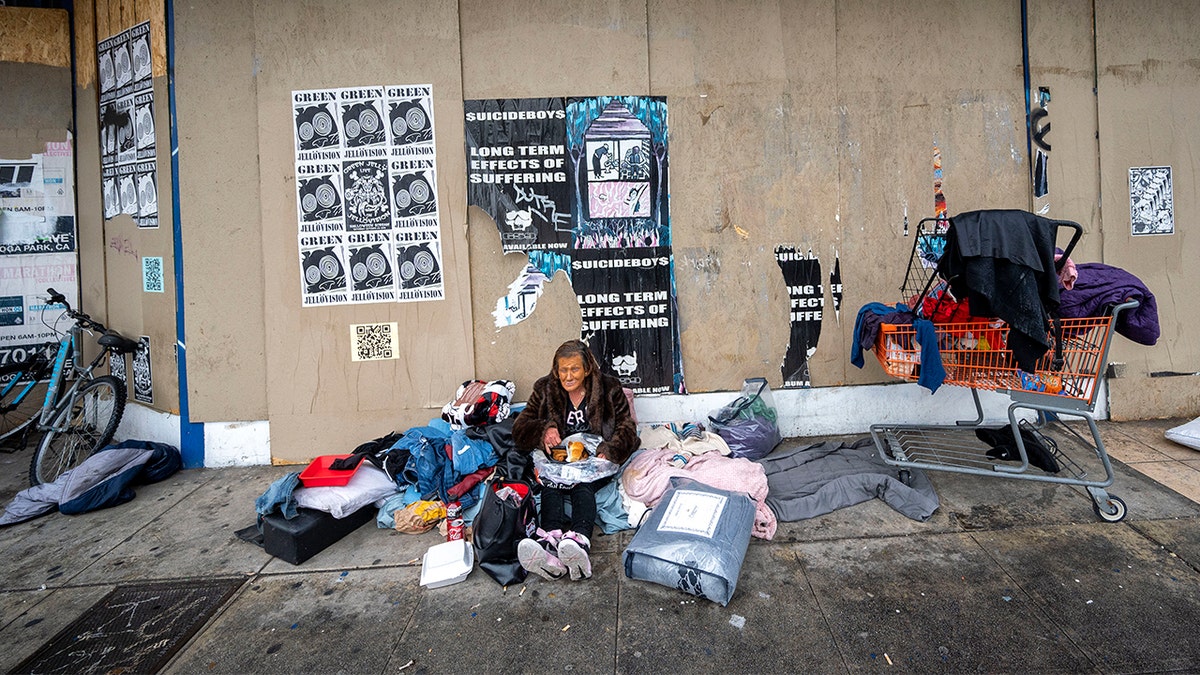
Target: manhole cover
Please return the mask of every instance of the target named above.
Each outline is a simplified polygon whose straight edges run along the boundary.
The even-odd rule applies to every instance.
[[[11,671],[15,673],[152,673],[158,671],[185,644],[243,583],[244,578],[170,582],[117,587]]]

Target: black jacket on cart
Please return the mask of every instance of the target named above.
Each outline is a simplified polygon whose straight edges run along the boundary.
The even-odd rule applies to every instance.
[[[1001,318],[1010,326],[1007,345],[1021,369],[1030,372],[1035,370],[1037,361],[1051,346],[1047,338],[1049,328],[1048,313],[1057,315],[1059,304],[1059,289],[1054,257],[1058,222],[1022,210],[983,210],[963,213],[953,217],[947,235],[945,251],[937,266],[938,274],[949,281],[951,291],[957,298],[968,298],[972,316]]]

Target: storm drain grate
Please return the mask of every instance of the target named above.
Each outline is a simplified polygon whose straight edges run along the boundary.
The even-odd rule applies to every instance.
[[[245,579],[224,579],[118,586],[11,671],[15,673],[153,673],[161,669],[167,662],[239,588]]]

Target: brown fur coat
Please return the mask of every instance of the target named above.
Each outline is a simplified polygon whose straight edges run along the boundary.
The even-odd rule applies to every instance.
[[[604,439],[598,450],[611,461],[621,465],[639,446],[639,439],[626,396],[618,379],[610,375],[594,372],[587,381],[586,409],[591,433],[596,433]],[[554,426],[562,433],[566,428],[566,415],[569,397],[555,376],[547,375],[536,381],[525,408],[513,422],[513,439],[517,448],[526,451],[540,449],[544,432]]]

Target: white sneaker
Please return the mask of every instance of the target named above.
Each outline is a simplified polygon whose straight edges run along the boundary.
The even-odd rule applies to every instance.
[[[592,568],[589,556],[590,548],[590,541],[586,536],[573,532],[567,532],[558,544],[558,560],[566,567],[572,580],[591,578],[592,574]]]
[[[518,559],[522,567],[528,571],[550,581],[556,580],[568,574],[568,569],[547,547],[551,543],[547,540],[540,541],[529,538],[519,541],[517,549]]]

